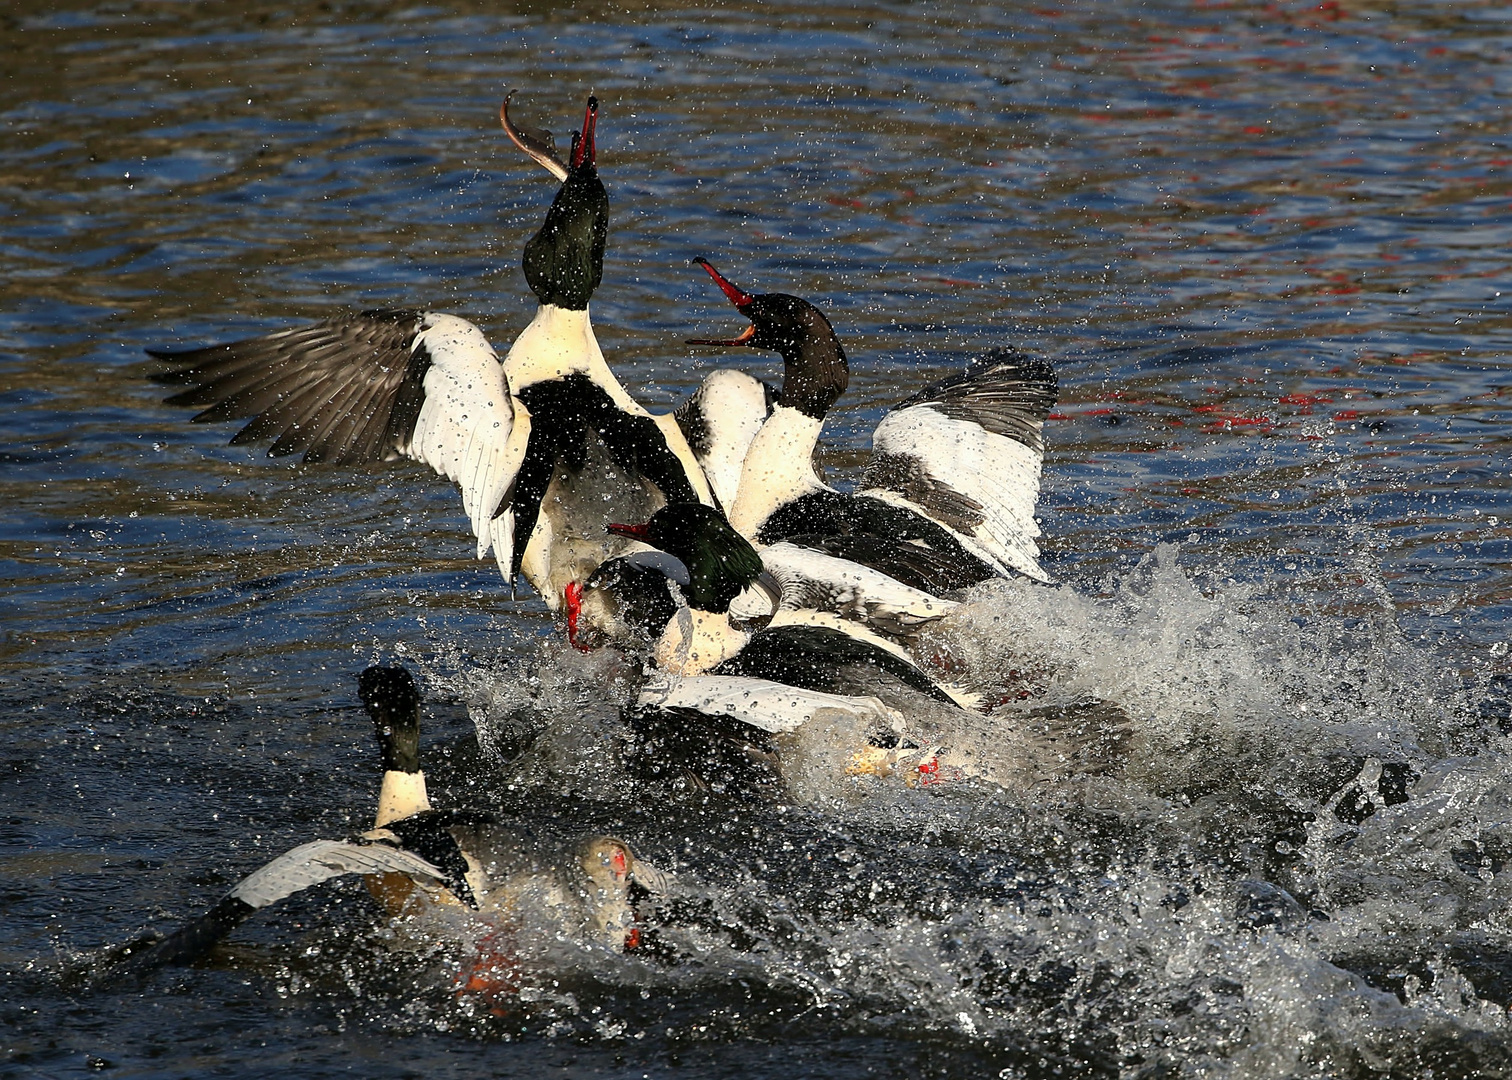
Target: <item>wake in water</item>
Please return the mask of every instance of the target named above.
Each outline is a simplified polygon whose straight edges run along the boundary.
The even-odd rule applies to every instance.
[[[750,1016],[731,987],[757,985],[850,1029],[943,1040],[987,1053],[1006,1075],[1083,1074],[1136,1076],[1489,1075],[1512,1069],[1506,1012],[1512,1001],[1511,781],[1504,733],[1481,713],[1489,688],[1404,638],[1391,611],[1377,606],[1330,614],[1259,587],[1200,587],[1165,546],[1097,597],[1068,588],[994,581],[929,634],[926,645],[953,676],[1002,700],[969,749],[990,755],[993,728],[1037,710],[1093,700],[1117,705],[1128,722],[1101,769],[1071,769],[1053,781],[918,783],[845,770],[857,732],[823,723],[742,751],[772,759],[764,785],[694,783],[683,768],[645,769],[646,733],[625,717],[639,686],[636,666],[610,650],[585,656],[550,643],[524,668],[469,667],[432,681],[468,702],[500,796],[617,807],[638,850],[674,871],[680,892],[655,914],[674,964],[637,969],[670,999],[707,992],[714,1014]]]

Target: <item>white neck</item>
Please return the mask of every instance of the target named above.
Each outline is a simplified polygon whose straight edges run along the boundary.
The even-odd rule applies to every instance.
[[[749,639],[749,635],[731,627],[727,613],[713,614],[682,607],[665,629],[656,645],[655,656],[657,668],[675,675],[690,676],[703,674],[737,653]]]
[[[381,783],[374,828],[381,828],[392,822],[404,819],[417,813],[431,809],[427,793],[424,772],[407,773],[394,770],[384,771]]]
[[[863,624],[840,616],[834,613],[804,608],[779,610],[768,623],[769,628],[788,626],[817,626],[839,631],[857,640],[865,642],[883,650],[913,666],[917,666],[911,655],[900,645],[882,636]]]
[[[812,456],[823,421],[808,416],[788,406],[778,406],[757,433],[743,463],[739,487],[729,517],[732,527],[748,538],[752,538],[763,523],[779,507],[799,496],[824,489],[812,469]]]
[[[621,409],[639,415],[648,415],[626,392],[609,369],[593,332],[588,308],[574,310],[543,303],[539,307],[535,317],[516,339],[504,361],[505,378],[514,394],[535,383],[563,377],[574,372],[584,373],[596,384],[603,388]]]

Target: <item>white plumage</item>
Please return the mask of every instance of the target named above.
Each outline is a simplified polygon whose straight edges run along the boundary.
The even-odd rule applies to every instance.
[[[989,431],[978,423],[946,416],[928,405],[915,405],[890,412],[873,432],[874,454],[909,459],[929,482],[971,500],[984,521],[970,530],[954,526],[964,541],[974,541],[979,555],[1041,582],[1052,580],[1038,565],[1038,548],[1033,539],[1041,533],[1034,516],[1041,475],[1041,452],[1019,441]],[[862,493],[912,508],[939,522],[926,507],[886,489],[868,488]]]
[[[764,523],[776,509],[806,494],[831,490],[818,479],[813,470],[813,452],[824,420],[780,404],[755,434],[742,464],[737,494],[726,514],[736,530],[754,541]]]
[[[954,610],[958,604],[899,582],[895,578],[854,561],[843,559],[789,542],[782,542],[760,549],[763,566],[779,583],[783,608],[805,608],[827,611],[874,626],[894,636],[908,637],[922,625]],[[739,609],[732,602],[731,615],[737,618],[753,618],[766,614],[771,608],[760,609],[768,596],[753,589],[736,601],[748,605]]]
[[[710,373],[690,399],[676,411],[675,416],[721,507],[728,511],[734,507],[740,482],[742,466],[750,446],[770,414],[772,393],[766,385],[748,374],[732,369],[720,369]]]
[[[452,315],[428,313],[410,351],[426,350],[432,363],[423,380],[425,398],[410,438],[399,450],[407,457],[422,462],[458,485],[465,509],[478,542],[477,555],[482,559],[492,546],[501,569],[508,576],[513,555],[512,514],[494,516],[505,503],[524,456],[529,434],[528,414],[517,415],[501,364],[482,332],[474,324]]]
[[[705,675],[679,678],[657,673],[643,686],[638,703],[641,708],[684,709],[708,715],[726,717],[772,734],[792,732],[827,711],[885,730],[903,730],[903,716],[874,697],[851,697],[806,690],[766,680],[746,677]]]
[[[297,892],[335,877],[351,874],[398,873],[442,885],[447,880],[444,872],[415,853],[382,842],[364,843],[342,840],[316,840],[291,849],[244,878],[229,895],[256,909],[262,909]]]

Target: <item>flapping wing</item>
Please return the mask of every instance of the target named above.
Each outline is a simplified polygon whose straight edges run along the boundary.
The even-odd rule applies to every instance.
[[[178,366],[158,380],[190,387],[168,399],[168,404],[205,407],[192,420],[206,422],[251,418],[231,441],[240,444],[271,439],[270,456],[304,453],[304,461],[356,464],[408,456],[458,484],[482,557],[492,545],[506,568],[514,546],[507,498],[524,452],[529,423],[516,424],[514,404],[497,357],[480,329],[465,320],[445,314],[379,309],[225,345],[184,352],[148,350],[150,355]]]
[[[707,376],[693,395],[675,410],[674,419],[708,481],[721,507],[727,510],[733,507],[746,454],[756,434],[772,411],[777,395],[772,388],[745,373],[732,369],[718,369]]]
[[[1055,372],[1047,363],[1007,350],[995,350],[959,374],[931,386],[891,410],[873,433],[873,453],[862,484],[866,494],[906,503],[956,532],[990,559],[1037,580],[1050,580],[1037,563],[1039,529],[1034,519],[1041,472],[1043,424],[1055,402],[1058,388]]]
[[[166,400],[172,405],[205,407],[192,420],[199,423],[252,418],[230,441],[236,445],[271,439],[270,457],[304,452],[306,461],[351,464],[393,457],[399,440],[411,429],[423,398],[423,373],[412,358],[413,343],[422,330],[422,314],[413,311],[385,310],[334,319],[229,344],[188,351],[147,350],[152,357],[180,366],[155,378],[161,382],[191,386]]]
[[[415,355],[429,355],[430,361],[424,380],[425,397],[408,441],[400,446],[402,453],[427,465],[457,483],[478,544],[478,558],[485,556],[491,544],[502,572],[512,578],[515,518],[508,498],[524,457],[531,429],[527,414],[517,413],[499,361],[479,328],[464,320],[450,315],[428,315],[425,330],[416,338]]]
[[[444,872],[416,854],[384,843],[321,840],[295,847],[248,876],[207,913],[143,951],[129,956],[125,973],[138,976],[165,965],[191,962],[206,952],[255,912],[309,887],[343,875],[395,872],[444,885],[447,880]]]

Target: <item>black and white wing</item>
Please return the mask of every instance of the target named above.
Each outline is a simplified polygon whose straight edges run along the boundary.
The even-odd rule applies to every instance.
[[[1037,563],[1039,529],[1034,517],[1041,474],[1043,425],[1057,398],[1058,384],[1054,370],[1046,363],[1009,350],[994,350],[959,374],[938,382],[893,408],[873,432],[873,456],[866,467],[861,493],[913,508],[954,531],[969,550],[989,562],[1040,581],[1051,580]]]
[[[868,625],[894,637],[909,639],[924,625],[949,613],[959,605],[911,586],[866,565],[786,541],[763,548],[760,553],[764,567],[780,585],[782,610],[815,609]]]
[[[455,315],[401,310],[376,310],[229,344],[190,351],[147,350],[151,356],[179,366],[157,379],[190,387],[168,399],[168,404],[203,407],[195,423],[252,418],[231,440],[233,445],[272,439],[271,457],[303,452],[305,461],[353,464],[405,457],[422,462],[458,485],[482,558],[491,547],[507,576],[513,553],[513,516],[507,513],[511,488],[523,457],[530,426],[523,416],[519,422],[501,364],[480,329]]]
[[[401,873],[418,880],[448,885],[446,873],[417,854],[386,843],[322,840],[295,847],[245,878],[210,911],[145,950],[128,957],[127,972],[140,975],[164,965],[187,963],[202,955],[254,913],[303,890],[333,878],[353,874]]]

